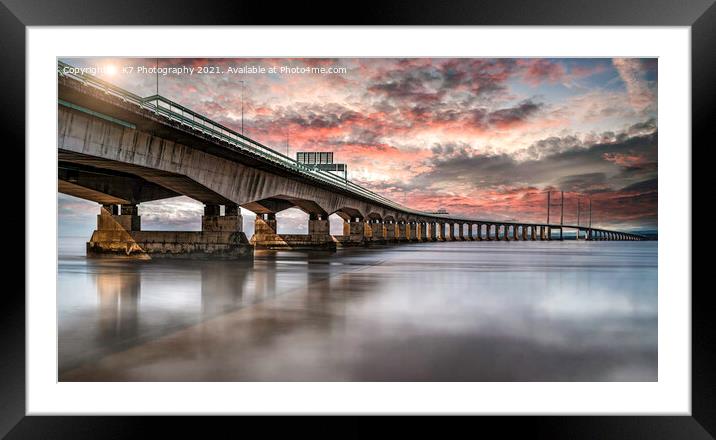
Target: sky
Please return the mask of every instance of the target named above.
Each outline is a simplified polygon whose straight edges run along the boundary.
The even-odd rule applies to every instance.
[[[240,132],[242,125],[242,105],[244,134],[293,158],[297,151],[333,151],[335,162],[348,164],[350,180],[412,208],[431,211],[442,208],[453,214],[503,220],[546,221],[547,191],[552,191],[552,213],[559,212],[560,191],[564,191],[565,222],[577,223],[577,200],[584,207],[592,199],[592,225],[631,230],[657,229],[657,60],[629,58],[526,59],[504,58],[203,59],[72,58],[62,60],[76,67],[96,67],[98,76],[142,96],[156,94],[157,82],[160,94]],[[143,229],[199,229],[202,205],[185,197],[140,204]],[[91,234],[99,205],[59,194],[60,233]],[[279,232],[305,233],[307,216],[294,208],[279,215]],[[198,68],[213,67],[218,73],[201,73]],[[150,70],[159,64],[159,75]],[[584,208],[579,222],[585,224]]]

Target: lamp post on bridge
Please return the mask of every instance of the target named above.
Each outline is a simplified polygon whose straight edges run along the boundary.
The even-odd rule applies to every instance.
[[[577,200],[577,234],[576,236],[578,241],[580,238],[580,228],[579,230],[580,224],[580,218],[581,198],[578,197]]]
[[[560,227],[560,241],[564,240],[563,239],[563,233],[564,213],[564,191],[561,191],[561,200],[560,198],[561,204]]]
[[[592,200],[590,196],[589,201],[589,220],[588,224],[589,230],[589,238],[591,241],[592,237]]]
[[[244,80],[240,80],[241,86],[241,133],[243,136],[244,132],[244,90],[245,82]]]
[[[551,191],[548,190],[547,195],[547,222],[548,226],[550,222],[550,214],[551,196]]]

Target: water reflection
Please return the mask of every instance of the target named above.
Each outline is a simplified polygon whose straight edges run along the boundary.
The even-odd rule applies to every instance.
[[[138,331],[138,306],[141,287],[139,274],[134,272],[127,273],[100,273],[96,275],[96,279],[98,303],[98,335],[100,344],[111,343],[118,339],[136,336]]]
[[[60,380],[225,380],[516,381],[550,381],[657,380],[656,243],[521,243],[519,247],[503,243],[460,243],[430,243],[368,250],[356,249],[331,255],[277,252],[260,252],[253,263],[221,262],[154,261],[149,263],[61,258],[59,270]]]

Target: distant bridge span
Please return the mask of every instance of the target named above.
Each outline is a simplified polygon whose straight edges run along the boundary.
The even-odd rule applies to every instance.
[[[58,191],[100,203],[97,228],[88,244],[88,253],[161,254],[173,255],[194,253],[233,256],[249,253],[251,245],[260,248],[318,249],[394,241],[487,240],[553,240],[555,230],[561,240],[565,228],[576,231],[577,237],[589,240],[645,240],[641,235],[586,226],[482,219],[418,211],[394,202],[337,175],[304,165],[178,104],[158,95],[143,98],[90,75],[67,73],[63,62],[58,65]],[[206,205],[200,232],[142,231],[137,207],[139,203],[185,195]],[[277,234],[276,213],[295,206],[309,214],[308,234],[298,235]],[[255,233],[249,245],[244,234],[239,206],[256,213]],[[327,217],[335,213],[344,220],[344,234],[331,236]]]

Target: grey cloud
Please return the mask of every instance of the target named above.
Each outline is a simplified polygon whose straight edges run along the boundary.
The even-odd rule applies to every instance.
[[[544,139],[527,149],[527,159],[519,160],[517,156],[501,153],[479,154],[467,145],[445,144],[432,147],[433,156],[426,164],[432,169],[414,178],[415,186],[429,186],[435,183],[450,181],[472,184],[477,188],[486,188],[507,185],[542,186],[557,185],[566,190],[581,190],[611,188],[615,189],[656,177],[657,132],[648,134],[632,136],[622,133],[613,135],[614,142],[590,144],[585,144],[572,137]]]

